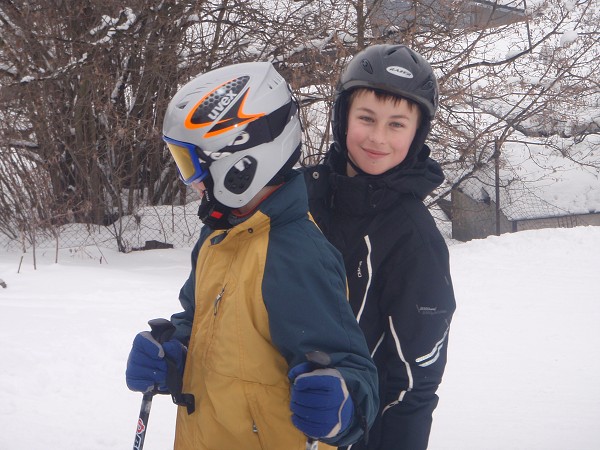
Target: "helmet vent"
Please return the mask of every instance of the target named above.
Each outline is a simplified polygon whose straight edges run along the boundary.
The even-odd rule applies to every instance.
[[[270,89],[274,89],[278,86],[280,85],[283,80],[281,77],[276,77],[272,79],[271,80],[268,85]]]
[[[184,110],[186,106],[187,106],[189,102],[187,100],[182,102],[181,102],[176,105],[176,108]]]
[[[246,191],[251,184],[253,180],[257,170],[258,161],[251,156],[247,155],[233,165],[227,173],[224,180],[224,187],[231,192],[238,195]]]
[[[373,69],[371,64],[368,59],[364,59],[361,61],[361,65],[364,70],[370,74],[373,74]]]

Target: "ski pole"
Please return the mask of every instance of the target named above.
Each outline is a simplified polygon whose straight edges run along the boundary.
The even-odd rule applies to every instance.
[[[328,353],[317,350],[306,353],[305,355],[308,361],[312,363],[318,368],[325,368],[330,367],[331,363],[331,359]],[[305,449],[308,450],[318,450],[318,439],[308,436]]]
[[[141,404],[134,443],[133,450],[142,450],[145,438],[152,401],[157,390],[156,385],[151,392],[144,393]],[[175,330],[175,326],[167,319],[157,318],[159,319],[153,319],[148,322],[151,328],[151,335],[160,345],[170,339]]]

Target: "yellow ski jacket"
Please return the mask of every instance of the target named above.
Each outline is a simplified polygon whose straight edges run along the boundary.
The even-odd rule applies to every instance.
[[[347,445],[359,439],[367,426],[373,422],[378,406],[376,370],[346,297],[346,281],[341,256],[327,241],[309,217],[304,179],[300,176],[295,176],[261,204],[260,209],[244,222],[228,230],[213,231],[205,227],[192,254],[192,273],[179,294],[184,311],[171,317],[177,328],[176,337],[189,345],[183,383],[183,392],[194,394],[196,407],[191,415],[180,405],[177,416],[175,450],[305,450],[306,437],[291,423],[290,400],[290,385],[287,375],[290,368],[305,361],[305,354],[316,349],[330,354],[333,364],[343,375],[355,405],[354,421],[345,432],[326,442],[332,445]]]

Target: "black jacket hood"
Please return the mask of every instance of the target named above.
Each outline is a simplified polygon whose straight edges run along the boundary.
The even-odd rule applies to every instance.
[[[352,211],[358,215],[373,213],[389,208],[397,202],[399,197],[403,195],[411,195],[422,200],[444,182],[444,176],[440,165],[430,157],[430,148],[424,144],[415,163],[409,168],[398,167],[383,174],[375,176],[365,175],[359,175],[352,177],[346,176],[346,159],[343,153],[332,147],[326,156],[325,163],[330,169],[329,178],[335,207],[347,211]]]

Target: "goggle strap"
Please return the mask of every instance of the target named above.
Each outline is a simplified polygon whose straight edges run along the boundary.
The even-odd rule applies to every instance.
[[[248,141],[240,144],[232,144],[222,149],[221,152],[232,152],[239,151],[258,146],[264,143],[272,141],[281,134],[292,116],[298,111],[298,107],[295,101],[291,101],[271,113],[256,120],[248,124],[245,130],[251,138]]]

